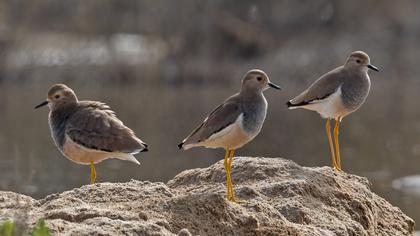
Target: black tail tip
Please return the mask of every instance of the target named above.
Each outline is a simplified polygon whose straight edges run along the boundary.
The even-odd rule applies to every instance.
[[[287,107],[292,107],[294,105],[289,101],[286,103]]]
[[[178,143],[178,148],[181,149],[183,149],[183,144],[185,143],[180,143],[179,145]]]
[[[145,148],[140,151],[143,152],[148,152],[149,150],[147,147],[147,145]]]

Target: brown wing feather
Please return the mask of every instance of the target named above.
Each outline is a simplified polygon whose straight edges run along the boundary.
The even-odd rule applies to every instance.
[[[123,124],[115,115],[115,114],[105,103],[85,101],[80,102],[80,108],[70,119],[66,129],[66,135],[75,142],[89,148],[111,152],[138,153],[147,147],[147,145],[135,136],[134,132]]]
[[[214,109],[205,119],[202,124],[201,124],[186,138],[177,146],[181,149],[184,144],[198,143],[204,141],[212,135],[220,131],[224,128],[235,122],[242,111],[240,106],[234,101],[238,98],[236,94],[228,99],[223,103]]]
[[[339,86],[343,82],[342,80],[343,76],[342,75],[343,72],[342,67],[339,67],[327,73],[322,76],[311,85],[308,89],[304,91],[299,95],[288,102],[289,107],[306,105],[316,100],[321,100],[326,98],[335,92]]]

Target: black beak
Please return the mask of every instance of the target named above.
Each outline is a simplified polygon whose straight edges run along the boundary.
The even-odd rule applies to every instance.
[[[269,82],[268,85],[272,88],[280,90],[281,90],[283,89],[279,86],[273,83]]]
[[[369,64],[367,67],[370,69],[374,70],[375,71],[379,72],[379,69],[378,68],[374,66]]]
[[[42,107],[48,104],[48,101],[45,101],[40,104],[36,106],[35,105],[35,109]]]

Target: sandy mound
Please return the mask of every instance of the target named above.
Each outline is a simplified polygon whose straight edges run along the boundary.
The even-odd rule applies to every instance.
[[[335,172],[330,167],[312,168],[301,167],[293,162],[279,158],[264,158],[238,157],[234,160],[232,173],[235,192],[241,203],[230,203],[225,198],[225,174],[222,160],[207,168],[184,171],[166,184],[137,181],[133,180],[127,183],[102,183],[86,186],[57,194],[52,194],[41,200],[35,200],[26,196],[9,192],[0,192],[0,221],[9,218],[16,219],[22,225],[33,225],[38,218],[45,218],[48,225],[56,235],[227,235],[397,235],[413,235],[414,221],[382,198],[371,192],[367,179],[353,175]]]

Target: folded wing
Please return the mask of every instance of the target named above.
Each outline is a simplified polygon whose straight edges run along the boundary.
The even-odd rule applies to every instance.
[[[132,130],[127,127],[117,118],[112,110],[106,104],[98,102],[85,101],[80,103],[81,109],[74,114],[70,119],[66,128],[66,134],[71,140],[88,148],[109,152],[117,152],[133,154],[147,150],[147,146],[144,142],[137,138]]]
[[[291,100],[287,103],[288,107],[296,107],[303,106],[320,101],[328,97],[336,91],[340,86],[342,82],[342,78],[341,74],[343,73],[341,67],[339,67],[334,70],[327,73],[322,76],[311,85],[308,89],[304,91],[299,95]]]
[[[199,125],[188,137],[183,140],[184,141],[177,146],[182,149],[185,145],[192,144],[196,144],[202,142],[206,140],[211,136],[219,132],[231,124],[235,122],[241,113],[241,109],[239,105],[231,100],[228,100],[223,103],[213,110],[205,119],[202,124]]]

